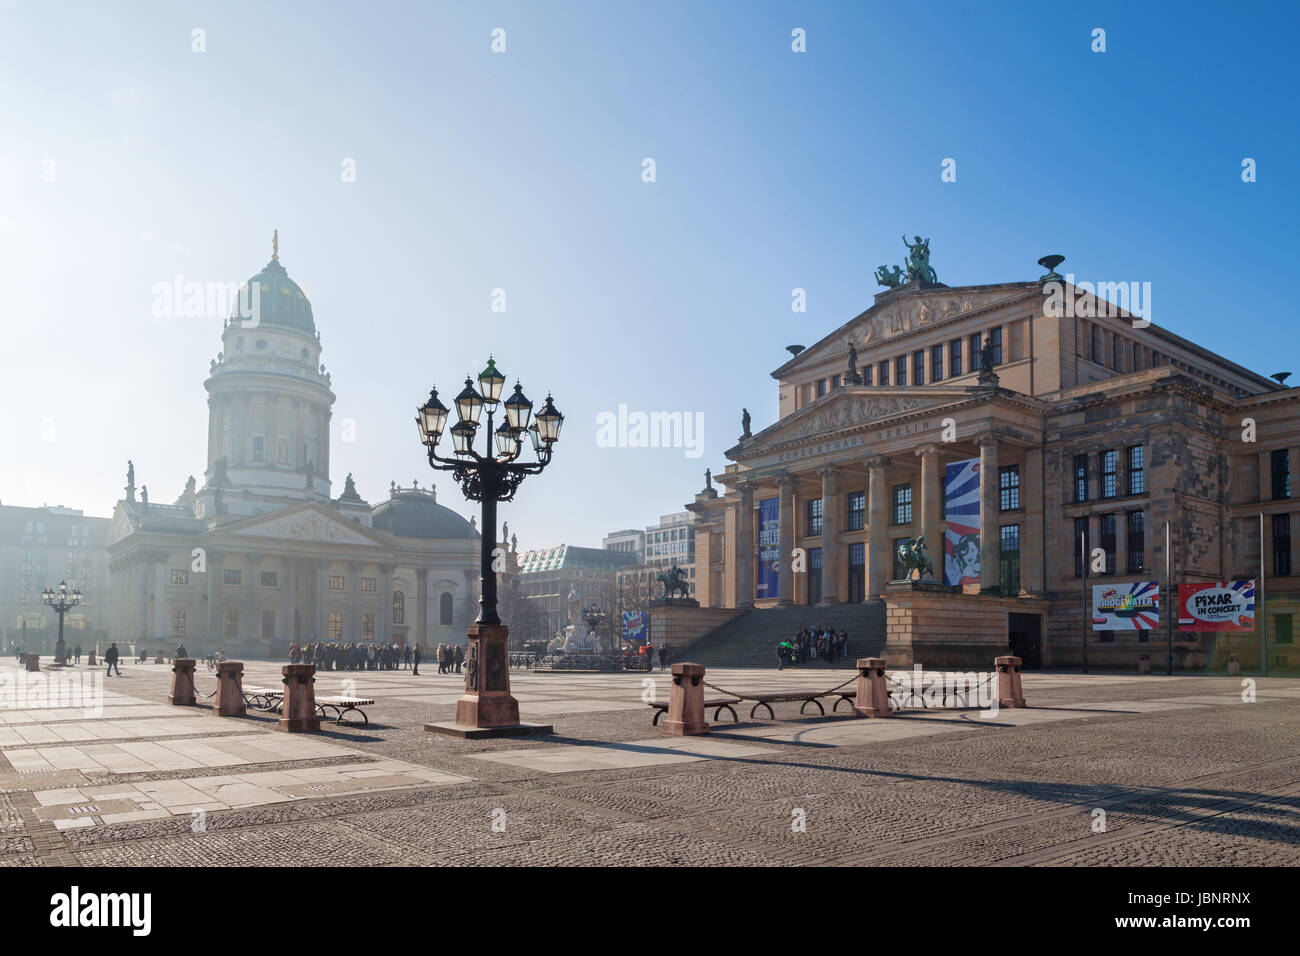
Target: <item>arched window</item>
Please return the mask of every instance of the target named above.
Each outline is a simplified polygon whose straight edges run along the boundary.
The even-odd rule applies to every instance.
[[[393,624],[404,624],[404,594],[400,591],[394,591],[393,596]]]
[[[453,624],[453,598],[451,593],[444,592],[440,597],[439,604],[439,621],[440,625],[449,626]]]

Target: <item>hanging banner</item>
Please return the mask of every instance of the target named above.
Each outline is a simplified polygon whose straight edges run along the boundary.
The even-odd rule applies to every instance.
[[[1253,631],[1255,626],[1255,580],[1251,579],[1209,583],[1179,583],[1178,623],[1180,632],[1215,631]]]
[[[622,612],[623,639],[627,641],[642,641],[646,639],[648,633],[649,615],[648,611]]]
[[[949,585],[978,584],[981,576],[979,527],[980,517],[980,466],[978,458],[948,464],[945,469],[944,490],[946,525],[943,547],[944,555],[944,582]]]
[[[774,498],[759,501],[758,570],[756,581],[756,599],[777,598],[778,592],[780,559],[779,540],[779,499]]]
[[[1123,584],[1106,584],[1093,586],[1092,630],[1153,630],[1159,626],[1159,582],[1147,581]]]

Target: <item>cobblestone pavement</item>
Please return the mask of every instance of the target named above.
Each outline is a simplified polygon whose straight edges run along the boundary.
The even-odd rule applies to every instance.
[[[776,705],[776,720],[724,717],[707,737],[668,737],[653,730],[643,694],[666,700],[668,675],[512,674],[523,718],[555,725],[548,737],[468,741],[423,732],[424,723],[452,720],[461,677],[408,672],[320,673],[317,695],[347,692],[377,699],[366,726],[325,722],[319,734],[281,734],[270,714],[218,719],[207,708],[168,707],[169,666],[125,665],[120,679],[83,666],[59,674],[103,691],[93,708],[76,698],[42,699],[35,687],[5,698],[20,677],[8,660],[0,665],[0,866],[281,864],[314,865],[712,864],[1293,865],[1300,863],[1300,681],[1273,678],[1254,682],[1256,700],[1245,702],[1241,678],[1026,674],[1027,710],[909,709],[887,720],[859,720],[841,713],[799,715],[799,703]],[[827,689],[854,677],[854,671],[717,670],[706,678],[726,690]],[[245,684],[278,685],[279,663],[251,661]],[[215,679],[200,667],[199,694],[215,690]]]

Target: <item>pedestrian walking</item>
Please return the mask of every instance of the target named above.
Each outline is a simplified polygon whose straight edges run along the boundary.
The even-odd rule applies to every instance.
[[[416,645],[411,656],[414,665],[412,671],[413,676],[418,676],[418,670],[421,659],[421,650],[419,645]]]
[[[120,666],[118,665],[119,653],[116,643],[112,643],[110,647],[104,654],[104,659],[107,665],[106,676],[112,676],[113,669],[117,669],[117,676],[121,677]]]

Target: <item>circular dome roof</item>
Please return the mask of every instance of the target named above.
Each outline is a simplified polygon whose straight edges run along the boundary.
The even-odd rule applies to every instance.
[[[380,504],[373,510],[372,528],[387,531],[399,537],[434,539],[478,539],[479,533],[463,517],[451,510],[436,503],[431,496],[422,494],[400,495]]]
[[[260,289],[260,312],[258,318],[259,325],[289,328],[314,336],[316,332],[310,302],[297,283],[290,279],[277,257],[273,257],[261,272],[249,279],[245,288]],[[232,318],[239,318],[238,302]],[[247,293],[241,289],[241,296],[246,302]]]

